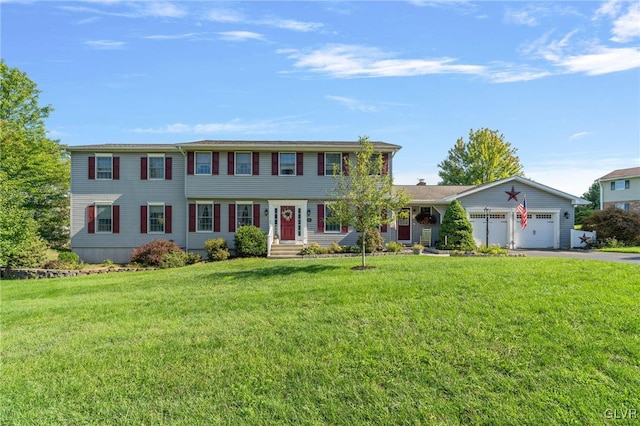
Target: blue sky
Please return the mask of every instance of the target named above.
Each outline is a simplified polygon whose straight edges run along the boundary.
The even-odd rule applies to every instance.
[[[415,184],[422,177],[431,185],[439,182],[437,165],[459,137],[467,139],[469,130],[485,127],[500,131],[517,150],[527,177],[571,194],[582,195],[595,179],[615,169],[640,166],[640,2],[610,1],[477,2],[465,1],[250,2],[158,1],[1,1],[1,53],[7,64],[25,71],[41,90],[40,102],[55,107],[46,125],[52,136],[69,145],[109,143],[178,143],[205,139],[272,140],[355,140],[362,135],[403,146],[393,162],[396,184]]]

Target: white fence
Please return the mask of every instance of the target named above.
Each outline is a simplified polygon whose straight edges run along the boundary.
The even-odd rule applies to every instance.
[[[578,230],[571,230],[571,248],[582,248],[586,247],[588,242],[595,242],[596,238],[596,232],[594,231],[591,232]]]

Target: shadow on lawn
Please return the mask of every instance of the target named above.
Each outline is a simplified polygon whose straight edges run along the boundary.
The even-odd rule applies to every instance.
[[[251,269],[247,269],[233,272],[218,272],[212,273],[207,276],[208,279],[219,281],[228,281],[229,279],[238,280],[248,280],[291,276],[301,274],[315,274],[324,272],[330,270],[340,269],[340,267],[328,265],[301,265],[299,266],[279,266],[263,267]]]

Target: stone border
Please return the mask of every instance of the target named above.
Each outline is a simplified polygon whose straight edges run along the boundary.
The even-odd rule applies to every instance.
[[[117,267],[113,268],[86,269],[81,270],[47,269],[22,269],[0,268],[0,279],[7,280],[13,279],[17,280],[32,279],[39,279],[56,278],[105,274],[119,272],[133,272],[154,270],[158,268],[130,268]]]

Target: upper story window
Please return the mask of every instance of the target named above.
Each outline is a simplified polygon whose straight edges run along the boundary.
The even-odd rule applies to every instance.
[[[630,189],[630,180],[619,180],[615,181],[612,181],[610,185],[610,190],[613,191],[628,189]]]
[[[235,175],[252,175],[252,153],[248,152],[235,152]]]
[[[342,153],[325,153],[325,176],[332,176],[335,170],[336,174],[340,174],[342,170]]]
[[[296,175],[296,153],[279,153],[279,175]]]
[[[202,175],[211,175],[211,153],[207,152],[195,152],[195,163],[196,165],[195,170],[195,174]]]
[[[165,179],[165,159],[164,154],[148,154],[148,169],[149,179]]]
[[[96,179],[104,179],[109,180],[113,178],[113,158],[111,154],[96,154]]]

